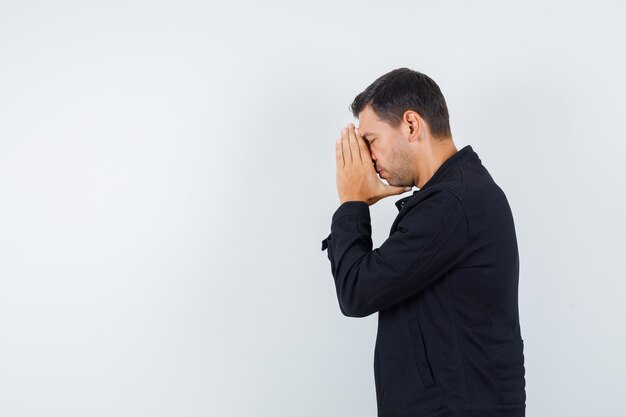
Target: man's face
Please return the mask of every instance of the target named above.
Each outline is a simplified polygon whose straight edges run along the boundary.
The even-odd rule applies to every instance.
[[[386,122],[380,120],[369,104],[359,114],[359,124],[358,131],[368,144],[374,165],[380,177],[386,180],[389,185],[398,186],[413,186],[414,179],[407,147],[408,144],[401,132],[402,125],[394,128]]]

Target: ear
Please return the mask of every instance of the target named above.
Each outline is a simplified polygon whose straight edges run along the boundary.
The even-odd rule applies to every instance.
[[[410,139],[414,139],[418,137],[423,126],[423,121],[417,112],[411,110],[407,110],[403,116],[403,120],[406,124],[408,128],[408,135]]]

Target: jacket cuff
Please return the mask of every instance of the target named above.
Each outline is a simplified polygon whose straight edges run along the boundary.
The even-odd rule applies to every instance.
[[[369,206],[366,202],[360,201],[346,201],[340,205],[332,216],[331,227],[336,221],[345,216],[352,215],[360,215],[365,217],[370,221],[370,215]],[[322,240],[322,244],[321,249],[323,251],[327,249],[329,245],[331,238],[331,232],[326,238]]]
[[[328,246],[328,242],[330,239],[331,235],[329,234],[326,238],[322,240],[322,246],[321,250],[324,251]]]
[[[333,215],[331,224],[334,223],[341,218],[348,215],[361,215],[366,217],[370,220],[370,213],[369,206],[366,202],[362,201],[346,201],[339,206]]]

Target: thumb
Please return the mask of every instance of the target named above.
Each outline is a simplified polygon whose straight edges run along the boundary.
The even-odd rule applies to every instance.
[[[387,190],[389,193],[389,195],[395,195],[410,191],[413,188],[411,187],[399,186],[401,187],[393,186],[389,185],[388,187],[387,185]]]

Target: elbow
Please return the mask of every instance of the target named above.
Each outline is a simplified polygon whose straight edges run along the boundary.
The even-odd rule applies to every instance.
[[[366,317],[372,314],[376,311],[363,304],[363,303],[347,300],[344,298],[339,300],[340,308],[343,315],[347,317],[361,318]]]
[[[360,318],[368,316],[378,311],[372,292],[368,287],[361,284],[364,278],[358,276],[359,268],[353,266],[347,274],[335,276],[338,300],[342,313],[346,316]]]

